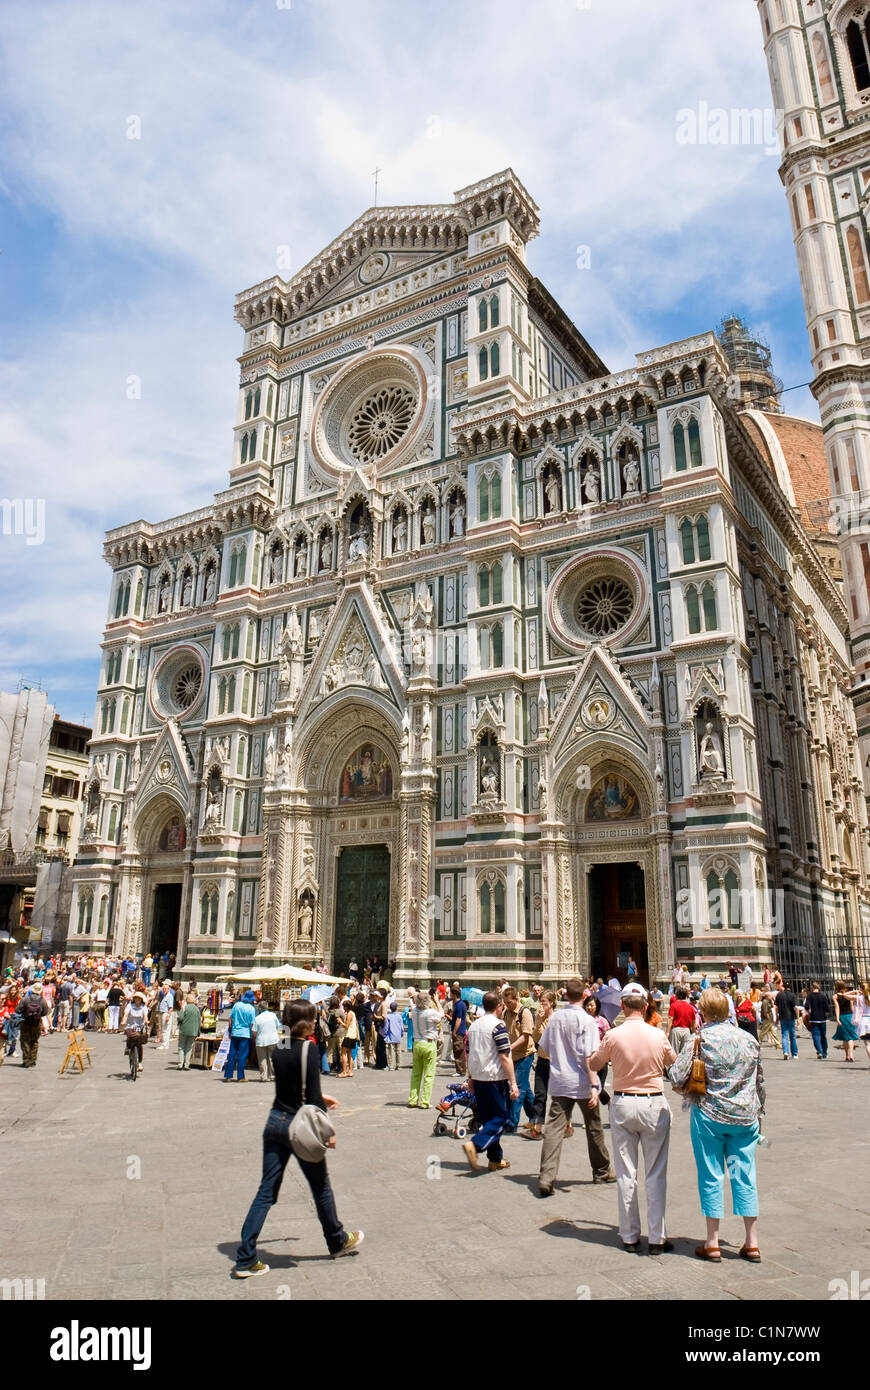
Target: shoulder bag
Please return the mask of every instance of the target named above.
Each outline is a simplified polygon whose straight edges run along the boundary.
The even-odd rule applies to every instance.
[[[706,1095],[706,1075],[705,1064],[701,1055],[701,1036],[697,1034],[694,1041],[692,1062],[690,1070],[685,1082],[674,1089],[685,1095]]]
[[[290,1145],[295,1155],[302,1160],[315,1163],[325,1159],[329,1139],[334,1136],[335,1130],[326,1113],[313,1104],[306,1103],[307,1085],[307,1062],[310,1044],[307,1038],[303,1044],[301,1055],[301,1075],[302,1103],[289,1125],[288,1136]]]

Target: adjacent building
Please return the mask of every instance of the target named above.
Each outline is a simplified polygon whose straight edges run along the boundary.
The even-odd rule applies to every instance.
[[[397,959],[400,981],[433,974],[478,981],[504,974],[554,979],[637,960],[646,978],[666,979],[677,960],[697,971],[737,959],[829,974],[866,952],[868,901],[867,817],[852,704],[848,615],[837,576],[800,503],[806,488],[830,496],[815,429],[789,430],[775,391],[747,379],[713,332],[638,354],[634,368],[612,374],[526,263],[539,208],[510,169],[434,205],[369,209],[288,282],[276,276],[238,295],[235,314],[244,337],[229,482],[206,507],[162,522],[137,521],[108,532],[104,550],[112,575],[68,948],[175,951],[183,971],[202,981],[225,969],[323,957],[339,969],[369,953]]]

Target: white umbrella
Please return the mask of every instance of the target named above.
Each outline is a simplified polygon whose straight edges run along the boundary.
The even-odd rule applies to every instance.
[[[344,977],[337,977],[320,974],[286,964],[277,966],[254,969],[243,972],[229,972],[221,974],[216,978],[243,982],[286,981],[291,983],[314,984],[351,984],[350,980]]]

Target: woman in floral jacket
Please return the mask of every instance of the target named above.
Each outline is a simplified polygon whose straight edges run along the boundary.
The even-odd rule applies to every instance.
[[[690,1133],[697,1170],[700,1200],[707,1227],[706,1242],[695,1250],[696,1257],[713,1262],[720,1262],[719,1229],[724,1212],[724,1183],[726,1171],[729,1175],[734,1213],[743,1217],[746,1238],[739,1257],[758,1264],[761,1258],[757,1243],[758,1198],[755,1165],[755,1151],[759,1135],[759,1115],[763,1113],[765,1096],[759,1044],[755,1038],[729,1021],[728,999],[721,990],[713,988],[703,991],[699,1003],[701,1018],[701,1052],[706,1074],[706,1094],[684,1096],[685,1103],[691,1105]],[[671,1083],[681,1089],[691,1073],[694,1047],[687,1044],[667,1073]]]

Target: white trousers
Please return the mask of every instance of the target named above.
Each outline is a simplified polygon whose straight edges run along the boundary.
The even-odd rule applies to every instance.
[[[616,1174],[620,1237],[627,1245],[639,1241],[641,1230],[638,1185],[638,1148],[643,1152],[648,1219],[648,1239],[650,1244],[661,1244],[666,1240],[665,1215],[667,1192],[667,1166],[672,1115],[665,1096],[651,1098],[613,1095],[610,1107],[610,1123],[614,1170]]]
[[[108,1006],[108,1026],[111,1031],[117,1031],[119,1027],[120,1010],[120,1006]]]
[[[174,1018],[174,1010],[171,1009],[159,1015],[160,1041],[158,1045],[160,1049],[168,1049],[172,1038]]]

